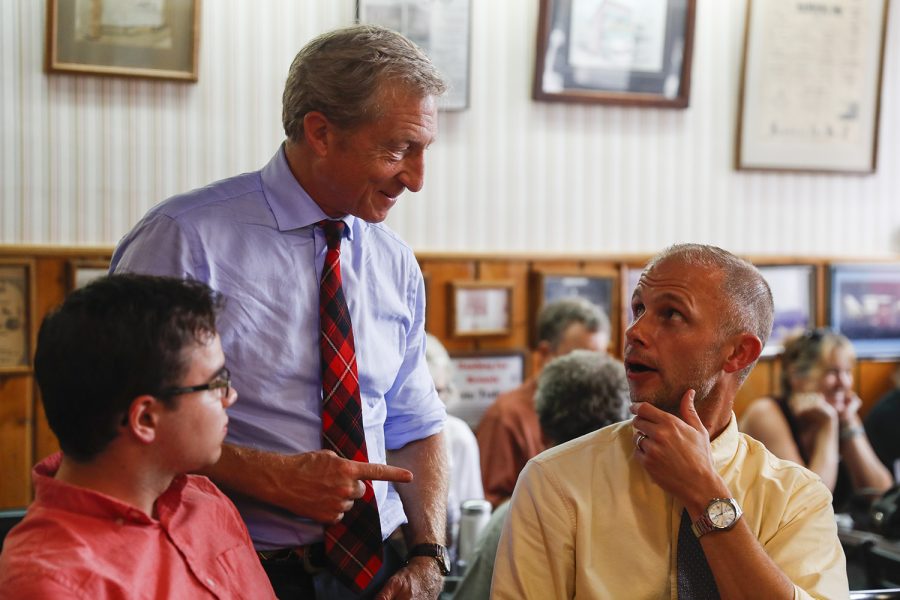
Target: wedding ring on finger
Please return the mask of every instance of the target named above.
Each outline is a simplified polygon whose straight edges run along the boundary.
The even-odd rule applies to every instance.
[[[635,446],[640,452],[644,452],[641,445],[643,441],[649,437],[645,433],[641,432],[639,432],[639,434],[636,439],[635,442]]]

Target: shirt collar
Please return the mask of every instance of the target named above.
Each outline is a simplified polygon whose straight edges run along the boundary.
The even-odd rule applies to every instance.
[[[62,461],[62,452],[57,452],[43,460],[33,468],[32,475],[35,487],[35,501],[51,508],[105,519],[142,524],[152,524],[154,520],[138,508],[102,493],[61,481],[55,478]],[[169,487],[157,500],[157,513],[171,513],[181,502],[181,494],[187,482],[185,474],[175,477]]]
[[[290,169],[285,153],[284,143],[269,162],[261,171],[262,185],[266,200],[275,218],[279,231],[288,231],[311,226],[329,218],[296,179]],[[346,225],[345,234],[351,240],[353,239],[357,218],[351,215],[347,215],[342,218]]]
[[[734,413],[732,412],[730,420],[727,426],[715,439],[711,440],[711,450],[713,461],[717,471],[721,473],[725,466],[730,463],[733,459],[737,450],[739,438],[739,433]]]

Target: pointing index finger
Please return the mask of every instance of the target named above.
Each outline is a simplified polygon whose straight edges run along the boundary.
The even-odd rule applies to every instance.
[[[359,479],[364,480],[375,480],[402,483],[410,483],[413,479],[413,473],[405,469],[388,465],[375,463],[362,463],[360,462],[356,464],[356,474]]]

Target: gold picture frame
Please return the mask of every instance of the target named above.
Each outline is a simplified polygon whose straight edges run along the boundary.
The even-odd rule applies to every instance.
[[[29,259],[0,259],[0,374],[30,373],[32,369],[32,359],[34,339],[33,329],[35,276],[34,261]]]
[[[48,0],[46,70],[51,73],[71,73],[165,79],[179,81],[196,82],[198,78],[200,0]]]
[[[512,331],[512,301],[513,281],[473,281],[450,281],[450,331],[454,337],[472,337],[503,336],[510,335]]]

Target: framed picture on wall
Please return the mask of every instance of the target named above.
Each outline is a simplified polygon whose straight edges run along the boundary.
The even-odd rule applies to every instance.
[[[835,264],[830,269],[830,326],[851,340],[860,358],[900,358],[900,264],[887,265]]]
[[[532,272],[531,277],[532,301],[531,313],[531,323],[536,325],[538,312],[545,304],[565,298],[579,297],[589,301],[601,309],[608,317],[610,324],[610,340],[612,348],[616,347],[620,327],[616,313],[618,305],[616,300],[617,282],[616,272],[612,272],[608,275],[572,272]],[[532,326],[532,345],[537,346],[537,334],[536,327]]]
[[[380,25],[401,33],[414,42],[428,55],[449,85],[449,89],[438,101],[438,108],[445,110],[462,110],[469,106],[471,25],[471,0],[357,0],[357,18],[359,22]]]
[[[684,108],[689,104],[691,65],[696,5],[694,0],[540,0],[536,60],[533,94],[535,100]]]
[[[494,401],[498,395],[520,385],[524,379],[525,371],[525,352],[520,350],[497,352],[454,353],[450,356],[453,366],[453,383],[458,393],[458,400],[454,406],[448,408],[448,412],[462,419],[475,429],[485,411]]]
[[[108,274],[109,266],[109,261],[99,260],[70,260],[67,265],[68,275],[68,290],[71,291],[83,287],[95,279],[102,277]]]
[[[19,373],[26,373],[31,371],[32,337],[31,333],[34,310],[34,262],[29,260],[0,259],[0,374]]]
[[[814,265],[763,265],[757,267],[768,283],[772,292],[775,310],[772,332],[762,353],[764,357],[774,356],[782,351],[785,340],[815,326],[815,275],[816,271]]]
[[[451,326],[450,330],[452,335],[461,337],[466,336],[496,336],[509,335],[511,331],[511,308],[513,283],[509,281],[452,281],[450,285]]]
[[[48,0],[46,68],[48,72],[73,73],[154,78],[195,82],[198,78],[199,30],[200,0]]]
[[[888,0],[831,0],[827,2],[786,2],[782,0],[748,0],[736,158],[737,168],[753,170],[874,172],[876,168],[878,127]]]

